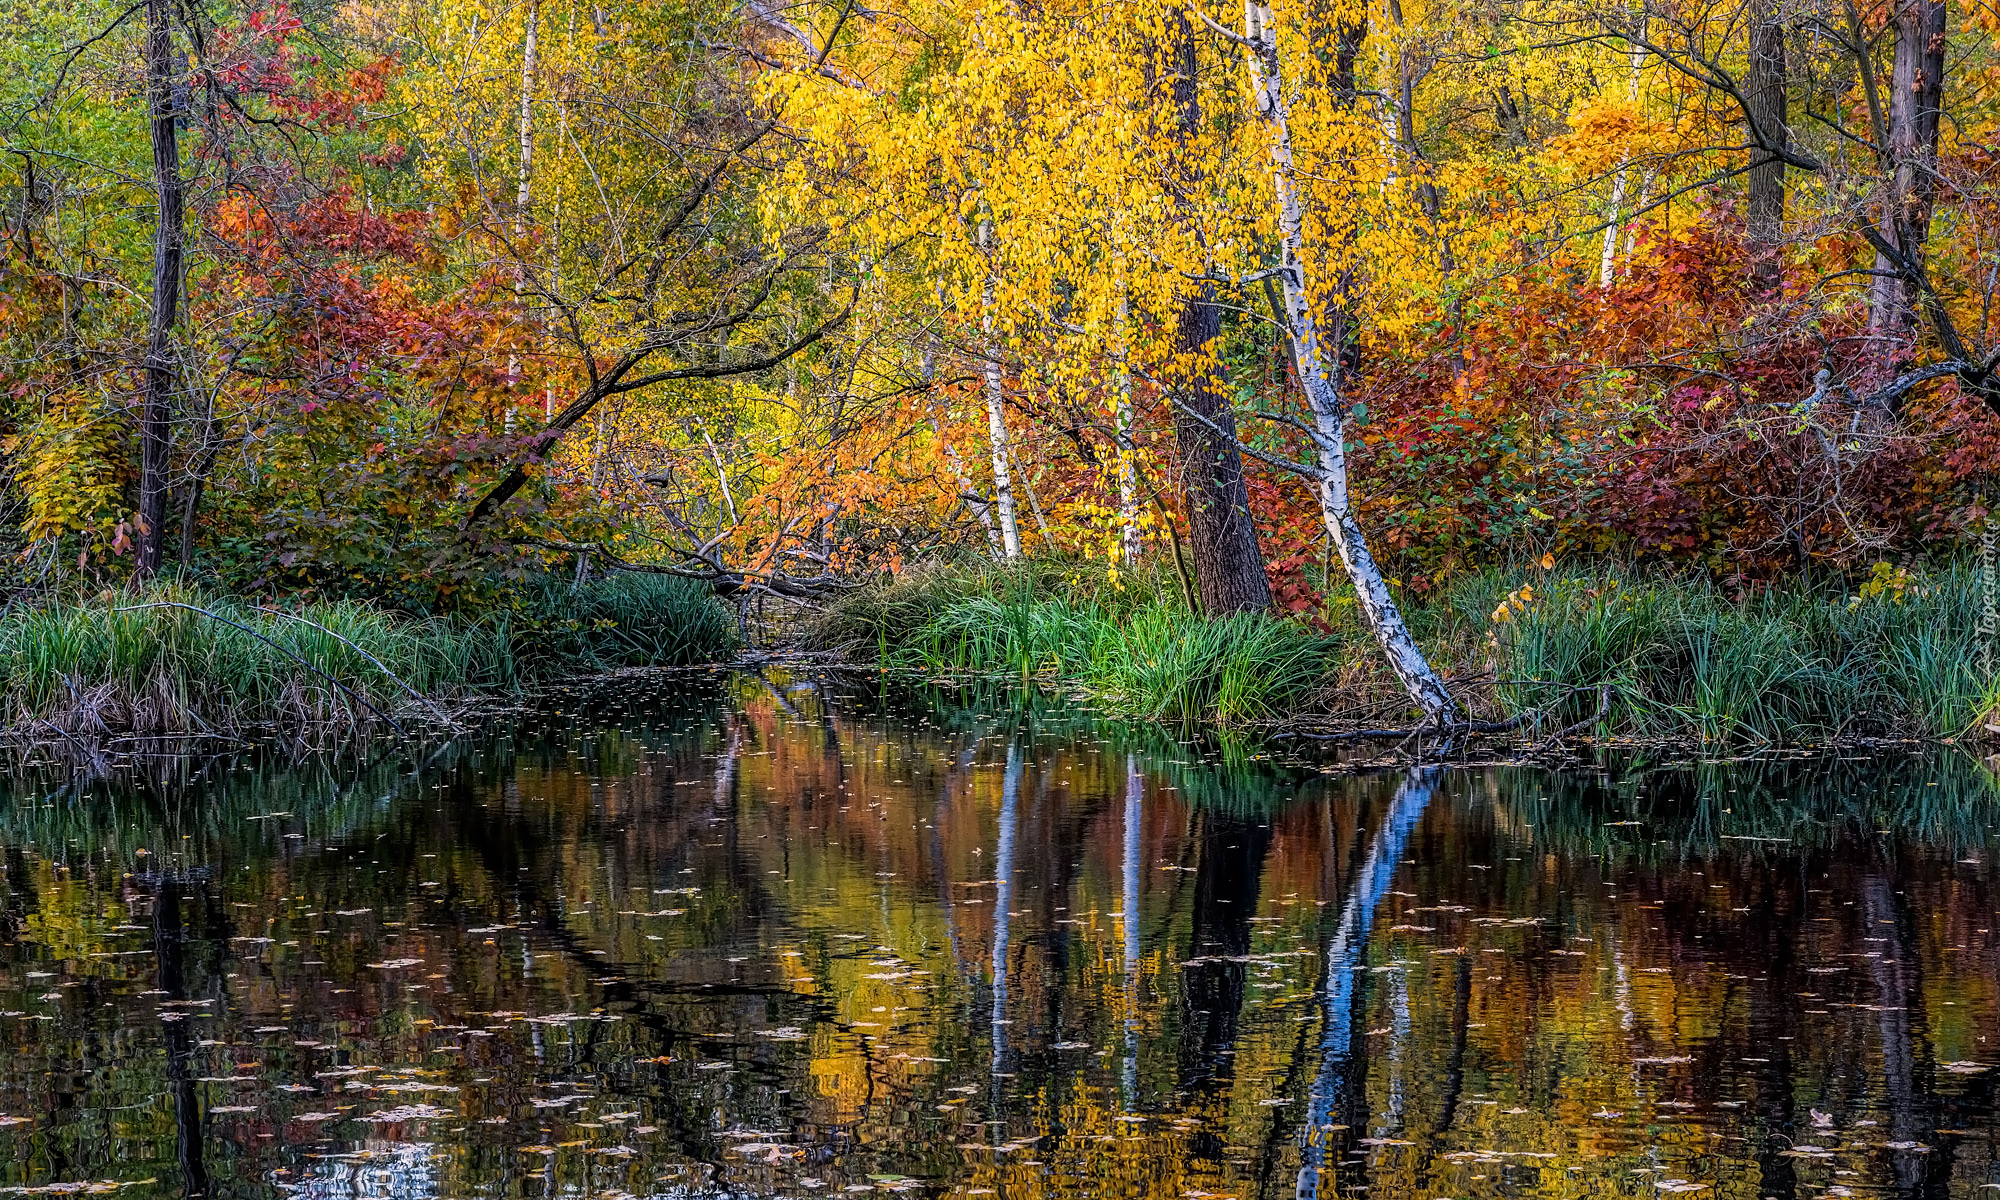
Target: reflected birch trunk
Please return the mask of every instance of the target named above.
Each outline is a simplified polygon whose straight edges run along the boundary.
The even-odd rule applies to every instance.
[[[995,866],[991,1033],[992,1037],[992,1070],[996,1077],[1003,1072],[1007,1053],[1008,959],[1015,842],[1017,826],[1020,785],[1024,767],[1022,753],[1018,743],[1010,743],[1004,772],[997,835]]]
[[[1410,837],[1432,798],[1438,776],[1434,769],[1410,771],[1394,796],[1374,843],[1353,882],[1327,955],[1319,1070],[1311,1086],[1302,1136],[1302,1162],[1295,1194],[1300,1200],[1321,1195],[1333,1112],[1352,1053],[1353,1016],[1358,984],[1376,909],[1390,885]]]
[[[1139,908],[1142,870],[1140,833],[1141,829],[1144,780],[1135,755],[1126,756],[1126,779],[1123,817],[1122,880],[1124,995],[1123,1047],[1124,1055],[1121,1077],[1121,1106],[1129,1112],[1136,1095],[1138,1021],[1137,1017],[1140,940]]]

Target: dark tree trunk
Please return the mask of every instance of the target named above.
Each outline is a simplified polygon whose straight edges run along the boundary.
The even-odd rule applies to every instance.
[[[152,306],[144,367],[144,383],[139,422],[141,449],[135,571],[142,576],[155,572],[160,565],[165,537],[170,439],[169,415],[174,383],[172,332],[176,320],[183,263],[183,193],[176,128],[170,0],[147,0],[146,78],[157,207],[152,276]]]
[[[1890,175],[1882,198],[1879,232],[1896,254],[1877,253],[1871,301],[1870,328],[1885,375],[1902,370],[1912,360],[1920,295],[1912,270],[1922,263],[1934,205],[1946,39],[1946,0],[1896,0],[1895,12],[1896,41],[1886,122],[1885,165]]]
[[[1263,866],[1272,838],[1268,818],[1235,816],[1213,808],[1200,812],[1200,853],[1190,931],[1189,964],[1183,967],[1179,1083],[1183,1093],[1232,1077],[1233,1057],[1246,993],[1247,969],[1244,960],[1251,950],[1251,920],[1257,915]]]
[[[1234,418],[1213,370],[1204,370],[1221,332],[1221,314],[1210,283],[1195,284],[1182,300],[1176,323],[1176,357],[1193,366],[1179,383],[1174,425],[1187,506],[1192,555],[1202,611],[1211,616],[1269,608],[1270,596],[1254,522],[1250,514],[1241,455],[1236,447]],[[1177,10],[1168,19],[1170,39],[1166,65],[1172,76],[1172,94],[1177,144],[1185,146],[1198,134],[1202,118],[1197,79],[1197,38],[1185,14]],[[1177,166],[1180,185],[1191,190],[1201,170],[1182,155]],[[1212,429],[1182,410],[1182,405],[1214,424]]]
[[[1769,0],[1758,0],[1753,24],[1745,96],[1753,163],[1747,179],[1747,232],[1753,255],[1751,273],[1753,288],[1760,298],[1776,297],[1782,286],[1782,227],[1785,204],[1785,162],[1777,152],[1789,147],[1785,31]]]
[[[182,1174],[182,1196],[188,1200],[209,1195],[210,1181],[205,1164],[202,1111],[197,1080],[193,1073],[197,1049],[187,1021],[166,1022],[164,1034],[168,1083],[174,1109],[176,1154]],[[185,970],[187,931],[182,911],[182,882],[169,874],[155,884],[153,945],[156,964],[156,987],[174,1002],[190,999]]]

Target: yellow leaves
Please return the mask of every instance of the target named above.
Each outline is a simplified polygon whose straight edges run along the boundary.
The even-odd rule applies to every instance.
[[[1620,164],[1661,150],[1664,134],[1650,125],[1636,104],[1621,98],[1598,96],[1579,105],[1569,114],[1570,133],[1551,140],[1545,156],[1550,163],[1586,174],[1599,174],[1617,169]]]
[[[1524,584],[1509,594],[1489,617],[1494,624],[1508,624],[1527,614],[1537,597],[1533,586]]]
[[[1911,595],[1923,595],[1925,590],[1918,585],[1917,578],[1907,568],[1894,566],[1886,561],[1880,561],[1873,565],[1870,576],[1860,587],[1857,594],[1848,604],[1848,609],[1853,610],[1870,601],[1879,600],[1887,604],[1900,605]]]
[[[49,396],[40,419],[31,423],[17,440],[19,452],[14,479],[26,503],[21,528],[31,544],[78,533],[97,540],[111,537],[123,514],[123,495],[130,471],[130,456],[124,442],[130,419],[109,405],[73,391]]]

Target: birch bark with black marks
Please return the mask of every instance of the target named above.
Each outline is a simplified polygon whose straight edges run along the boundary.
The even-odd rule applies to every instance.
[[[1119,500],[1121,561],[1128,567],[1137,564],[1140,554],[1140,499],[1138,489],[1130,356],[1130,324],[1129,301],[1125,275],[1124,251],[1117,251],[1118,288],[1115,327],[1117,354],[1115,411],[1114,416],[1117,447],[1117,476]]]
[[[533,152],[533,99],[538,50],[539,0],[528,0],[522,56],[518,132],[519,154],[512,234],[516,244],[516,255],[521,253],[519,245],[525,233],[530,199]],[[522,303],[525,289],[525,261],[516,263],[514,289],[517,308]],[[518,406],[510,398],[504,420],[504,433],[511,438],[516,430]],[[510,389],[518,386],[519,358],[515,352],[509,351],[507,374]]]
[[[1355,589],[1362,615],[1402,686],[1430,723],[1455,724],[1460,718],[1459,706],[1410,633],[1353,511],[1346,461],[1345,436],[1351,412],[1342,390],[1340,347],[1328,338],[1316,312],[1306,274],[1303,212],[1296,179],[1288,102],[1284,89],[1282,62],[1271,8],[1258,0],[1246,0],[1244,46],[1259,115],[1266,128],[1282,254],[1281,274],[1286,319],[1294,350],[1296,368],[1313,421],[1317,456],[1317,489],[1324,525]]]
[[[982,292],[981,326],[985,342],[982,372],[995,485],[995,507],[1005,558],[1018,558],[1021,554],[1016,502],[1009,463],[1009,433],[1005,418],[1004,370],[1001,360],[995,320],[994,237],[990,218],[981,218],[976,239],[988,258],[988,269]]]
[[[143,577],[157,572],[163,557],[171,443],[170,415],[176,376],[171,336],[177,321],[184,258],[184,182],[181,175],[174,90],[175,71],[170,0],[146,0],[146,85],[156,201],[156,223],[151,278],[151,305],[139,423],[141,458],[138,495],[135,573]]]
[[[933,415],[932,426],[956,485],[960,502],[979,522],[984,532],[991,555],[996,561],[1004,557],[1004,548],[998,527],[993,516],[991,502],[979,495],[962,456],[950,439],[947,421],[948,408],[942,408]],[[921,378],[927,393],[935,390],[937,350],[934,339],[926,342],[921,359]]]
[[[1615,277],[1615,263],[1619,233],[1622,226],[1621,217],[1625,200],[1630,168],[1630,151],[1622,154],[1614,179],[1600,257],[1599,284],[1601,290],[1609,289]],[[1643,47],[1635,44],[1631,50],[1628,83],[1628,102],[1636,107],[1639,98],[1641,77],[1645,53]]]

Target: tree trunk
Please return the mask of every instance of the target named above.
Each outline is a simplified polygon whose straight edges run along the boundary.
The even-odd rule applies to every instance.
[[[1000,341],[994,334],[993,309],[993,223],[990,218],[979,221],[979,248],[987,253],[986,286],[980,297],[979,328],[986,336],[986,356],[979,369],[986,382],[986,431],[993,444],[993,506],[1000,520],[1000,543],[1008,558],[1021,558],[1021,525],[1014,512],[1014,476],[1007,468],[1007,394],[1005,369],[1000,366]]]
[[[1756,0],[1749,61],[1745,82],[1746,111],[1752,126],[1747,140],[1752,144],[1755,162],[1747,177],[1746,228],[1753,255],[1751,278],[1755,293],[1765,300],[1777,296],[1782,288],[1782,226],[1785,204],[1785,162],[1776,152],[1789,146],[1785,30],[1769,0]]]
[[[1174,423],[1186,500],[1190,548],[1202,612],[1212,616],[1269,608],[1271,597],[1250,509],[1233,413],[1213,373],[1196,369],[1181,387]],[[1177,323],[1176,357],[1197,362],[1207,358],[1220,334],[1221,310],[1214,302],[1212,284],[1197,283],[1181,305]]]
[[[1269,134],[1269,150],[1283,259],[1281,275],[1297,370],[1316,429],[1318,493],[1325,527],[1354,587],[1362,615],[1402,685],[1428,721],[1445,725],[1458,720],[1459,706],[1410,633],[1352,510],[1345,456],[1345,433],[1349,410],[1342,393],[1342,307],[1335,305],[1336,321],[1323,330],[1307,285],[1304,254],[1304,228],[1275,28],[1270,7],[1256,0],[1245,0],[1245,31],[1254,97]]]
[[[523,254],[521,243],[525,233],[531,189],[533,146],[533,94],[538,52],[539,1],[530,0],[526,13],[521,72],[518,135],[519,148],[516,199],[512,229],[516,257]],[[518,405],[510,394],[503,425],[505,437],[514,437],[517,424]],[[507,374],[510,392],[518,388],[519,357],[515,352],[509,351]],[[517,262],[513,284],[516,306],[520,307],[524,294],[524,264]]]
[[[1601,290],[1609,289],[1615,277],[1615,259],[1630,166],[1628,154],[1622,155],[1614,179],[1606,227],[1604,231],[1600,261],[1599,281]],[[1628,102],[1636,108],[1640,93],[1641,74],[1645,53],[1642,47],[1634,45],[1630,55]]]
[[[1886,165],[1890,174],[1881,204],[1880,234],[1905,262],[1878,251],[1871,297],[1870,327],[1884,374],[1895,374],[1912,361],[1920,290],[1907,269],[1922,263],[1932,215],[1940,130],[1940,108],[1945,60],[1946,0],[1897,0],[1895,11],[1896,40],[1887,113]]]
[[[1193,284],[1182,300],[1176,323],[1176,358],[1194,365],[1181,385],[1174,423],[1187,506],[1191,549],[1202,611],[1212,616],[1269,608],[1269,588],[1249,506],[1241,456],[1236,444],[1234,416],[1215,375],[1221,368],[1205,369],[1221,330],[1221,310],[1215,303],[1213,286],[1205,281]],[[1167,18],[1172,41],[1168,49],[1177,145],[1185,146],[1199,135],[1202,118],[1198,88],[1197,40],[1185,14],[1176,8]],[[1183,155],[1177,167],[1180,185],[1192,193],[1199,172]],[[1184,408],[1213,423],[1213,428],[1185,412]]]
[[[950,439],[945,418],[949,407],[933,416],[933,428],[957,487],[961,504],[979,521],[985,533],[991,554],[997,560],[1003,557],[1004,549],[999,531],[993,517],[991,503],[978,496],[972,479],[960,454]],[[936,349],[934,343],[927,343],[921,357],[920,372],[927,394],[934,390],[936,375]]]
[[[138,498],[135,573],[141,577],[153,574],[161,564],[165,534],[170,443],[169,416],[175,377],[171,336],[176,322],[183,265],[183,183],[180,172],[173,79],[174,63],[169,0],[147,0],[146,84],[157,207],[151,284],[152,298],[139,425],[141,460]]]
[[[1130,367],[1130,329],[1129,300],[1123,274],[1123,250],[1118,255],[1120,272],[1116,318],[1116,336],[1118,352],[1115,422],[1117,446],[1117,476],[1120,522],[1120,562],[1129,567],[1137,564],[1140,554],[1139,506],[1136,449],[1133,433],[1132,379]]]

